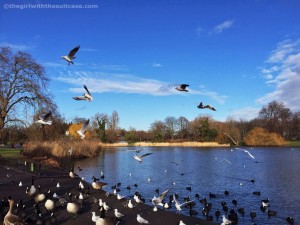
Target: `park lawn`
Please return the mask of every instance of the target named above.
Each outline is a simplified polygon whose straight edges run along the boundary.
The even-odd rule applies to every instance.
[[[10,148],[0,148],[0,153],[1,157],[6,158],[20,158],[20,150],[22,149]]]
[[[286,146],[295,147],[300,147],[300,141],[289,141],[286,145]]]

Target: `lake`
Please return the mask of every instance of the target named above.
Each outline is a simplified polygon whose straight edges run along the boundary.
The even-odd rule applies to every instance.
[[[254,211],[257,215],[253,222],[260,224],[287,224],[286,217],[292,216],[296,224],[300,224],[300,217],[299,213],[300,205],[300,148],[285,147],[267,148],[258,147],[252,148],[241,147],[241,149],[247,150],[253,155],[255,159],[242,150],[234,148],[207,148],[185,147],[121,147],[101,151],[98,157],[75,161],[75,171],[89,182],[92,182],[92,176],[100,177],[101,170],[105,177],[101,180],[110,184],[103,189],[109,192],[114,192],[110,187],[121,181],[120,194],[131,198],[138,190],[146,200],[146,204],[153,205],[150,201],[154,197],[159,195],[154,191],[159,187],[160,193],[167,189],[171,188],[169,194],[178,193],[180,203],[184,202],[183,197],[191,197],[196,203],[194,209],[199,213],[197,217],[205,219],[201,212],[203,205],[195,196],[196,192],[200,194],[200,199],[206,197],[208,201],[212,203],[212,209],[210,213],[213,217],[216,209],[221,210],[221,215],[226,214],[222,209],[221,202],[226,201],[229,209],[242,207],[246,208],[244,217],[239,214],[239,224],[252,224],[249,211]],[[260,211],[261,200],[269,198],[270,204],[269,209],[277,212],[276,216],[268,218],[267,212]],[[139,154],[154,153],[143,158],[143,162],[138,162],[133,158],[135,150],[142,150]],[[182,213],[188,215],[189,210],[183,207]],[[209,198],[209,192],[216,194],[216,198]],[[253,195],[254,191],[260,191],[261,196]],[[234,198],[238,202],[235,208],[232,202]],[[76,170],[77,166],[83,169],[80,173]],[[131,184],[131,191],[125,188]],[[175,212],[175,208],[173,203],[171,210]],[[223,194],[226,189],[230,195]],[[191,186],[191,191],[186,189]],[[133,187],[136,183],[139,187]]]

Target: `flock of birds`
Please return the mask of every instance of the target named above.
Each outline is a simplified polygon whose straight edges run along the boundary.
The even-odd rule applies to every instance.
[[[75,65],[74,64],[73,59],[76,59],[75,55],[81,47],[78,45],[70,51],[68,55],[62,56],[61,55],[61,59],[67,60],[69,66],[71,64]],[[83,85],[84,88],[86,92],[82,95],[73,97],[74,100],[79,101],[93,101],[93,99],[92,95],[86,85]],[[52,121],[47,119],[52,115],[51,111],[49,111],[49,112],[43,115],[39,116],[39,119],[35,122],[44,125],[52,125]],[[82,125],[81,129],[77,131],[77,132],[82,139],[86,138],[84,134],[86,130],[90,120],[86,120]],[[174,88],[175,89],[182,92],[188,92],[188,91],[187,87],[190,85],[186,84],[181,84]],[[213,106],[209,105],[204,105],[201,101],[197,107],[200,109],[209,109],[213,111],[217,111],[216,110]]]
[[[78,194],[67,193],[63,196],[59,196],[49,190],[46,192],[41,192],[40,188],[34,187],[34,177],[33,177],[31,186],[26,188],[26,194],[35,202],[34,206],[35,216],[27,217],[21,214],[24,212],[22,201],[18,203],[16,208],[14,208],[14,202],[10,197],[7,201],[9,205],[9,210],[4,219],[4,225],[19,224],[23,224],[24,220],[34,221],[34,224],[45,224],[42,217],[42,207],[52,214],[49,219],[49,224],[55,224],[57,221],[53,212],[56,207],[66,207],[67,212],[77,216],[85,199],[89,198],[90,190],[79,178],[78,189]],[[153,211],[157,211],[159,207],[166,210],[175,205],[176,212],[180,214],[184,207],[188,208],[189,213],[192,217],[198,214],[193,208],[197,201],[204,205],[201,212],[207,221],[213,221],[215,216],[217,222],[221,222],[221,225],[234,224],[238,224],[238,214],[244,217],[245,211],[243,207],[237,208],[237,199],[232,200],[233,207],[229,210],[229,205],[223,200],[221,204],[223,212],[217,209],[213,216],[211,212],[212,204],[209,199],[217,198],[215,194],[211,193],[207,197],[200,199],[199,193],[195,194],[195,199],[188,197],[184,197],[182,204],[179,200],[179,195],[175,193],[168,195],[171,189],[166,190],[160,194],[159,189],[154,190],[160,196],[154,196],[151,200],[153,207]],[[102,199],[94,199],[94,204],[98,204],[100,215],[96,215],[95,211],[92,212],[91,220],[97,225],[109,225],[116,224],[126,216],[117,209],[114,209],[114,218],[107,216],[107,211],[113,209]],[[133,199],[128,199],[119,194],[121,182],[112,187],[114,196],[119,200],[126,200],[125,208],[135,208],[137,204],[146,202],[145,200],[137,190],[134,194]],[[91,187],[95,190],[100,190],[109,184],[98,180],[103,179],[105,175],[101,174],[100,178],[92,177],[93,181]],[[85,91],[84,95],[72,97],[77,101],[93,101],[92,95],[86,85],[83,85]],[[74,64],[73,59],[81,46],[77,46],[70,51],[68,55],[60,57],[68,62],[68,65]],[[261,201],[261,210],[267,213],[269,217],[276,215],[276,211],[269,210],[270,201],[267,199]],[[52,121],[48,119],[52,115],[51,111],[44,115],[40,116],[36,123],[44,125],[52,125]],[[137,161],[142,163],[144,158],[154,153],[139,154],[141,150],[137,150],[132,157]],[[86,120],[82,125],[81,129],[77,130],[79,136],[84,139],[89,120]],[[141,224],[150,224],[150,222],[137,213],[136,218],[137,222]],[[189,84],[182,84],[174,88],[182,92],[188,92]],[[197,107],[200,109],[209,109],[216,112],[216,110],[212,105],[204,105],[201,101]],[[70,178],[75,179],[80,177],[74,173],[73,166],[69,174]],[[253,224],[255,224],[256,213],[252,211],[249,214],[252,220]],[[256,159],[248,150],[237,148],[236,149],[247,153],[252,159]],[[295,223],[292,217],[287,217],[286,220],[290,225]],[[186,225],[181,219],[178,223],[180,225]],[[260,192],[253,192],[254,195],[260,195]],[[192,190],[192,187],[187,187],[188,192]],[[225,190],[224,195],[229,195],[229,192]],[[107,196],[112,195],[108,191]],[[178,165],[178,162],[171,162]],[[125,187],[130,190],[130,186]],[[1,205],[5,203],[2,200]],[[19,186],[22,186],[21,181]],[[60,187],[58,182],[57,187]]]

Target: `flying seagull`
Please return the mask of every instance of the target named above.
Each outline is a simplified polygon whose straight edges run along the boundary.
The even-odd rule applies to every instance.
[[[216,111],[216,110],[213,106],[209,105],[203,105],[203,104],[201,101],[200,103],[197,107],[200,109],[204,109],[207,108],[211,110]]]
[[[173,201],[175,202],[175,206],[178,212],[179,210],[179,212],[183,209],[181,207],[185,205],[186,204],[188,204],[194,201],[187,201],[181,204],[179,202],[176,198],[175,194],[173,194]]]
[[[77,132],[81,138],[82,139],[86,138],[85,137],[85,133],[90,120],[89,119],[83,123],[81,129],[79,130],[77,130]]]
[[[72,98],[75,100],[83,100],[92,101],[93,99],[93,98],[88,89],[85,84],[84,86],[83,84],[83,86],[86,91],[86,93],[81,96],[78,96]]]
[[[39,120],[38,120],[35,122],[40,124],[47,125],[51,125],[52,123],[52,121],[48,120],[49,121],[45,121],[51,116],[52,112],[50,110],[47,114],[40,116],[39,115]]]
[[[74,65],[73,61],[72,60],[76,58],[75,55],[79,49],[80,47],[79,45],[77,46],[73,49],[71,50],[67,56],[62,56],[61,59],[65,59],[68,63],[69,66],[70,64],[70,63]]]
[[[140,156],[138,156],[135,152],[134,157],[134,159],[140,162],[142,162],[142,158],[149,155],[154,154],[152,153],[147,153]]]
[[[186,88],[190,85],[186,84],[180,84],[180,85],[175,88],[175,89],[179,91],[188,92],[188,90]]]
[[[235,148],[238,150],[241,150],[248,154],[251,158],[255,159],[255,158],[248,150],[239,148]]]
[[[162,192],[160,196],[159,197],[155,197],[155,196],[151,199],[153,200],[151,200],[154,205],[161,205],[161,206],[163,205],[162,202],[170,190],[170,189],[165,190],[167,191]]]

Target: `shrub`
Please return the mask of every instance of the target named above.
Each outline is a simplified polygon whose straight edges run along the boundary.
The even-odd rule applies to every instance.
[[[60,141],[45,142],[35,141],[31,141],[27,143],[24,149],[23,154],[26,156],[34,158],[35,157],[49,157],[53,156],[61,158],[61,157],[82,158],[92,157],[97,156],[101,148],[98,141],[90,140],[82,140],[78,141],[70,140],[58,140]],[[70,151],[68,151],[72,149],[72,153],[70,155]]]
[[[244,141],[246,145],[255,146],[277,146],[286,144],[286,142],[279,134],[275,133],[270,133],[265,129],[257,127],[255,127],[244,137]]]

